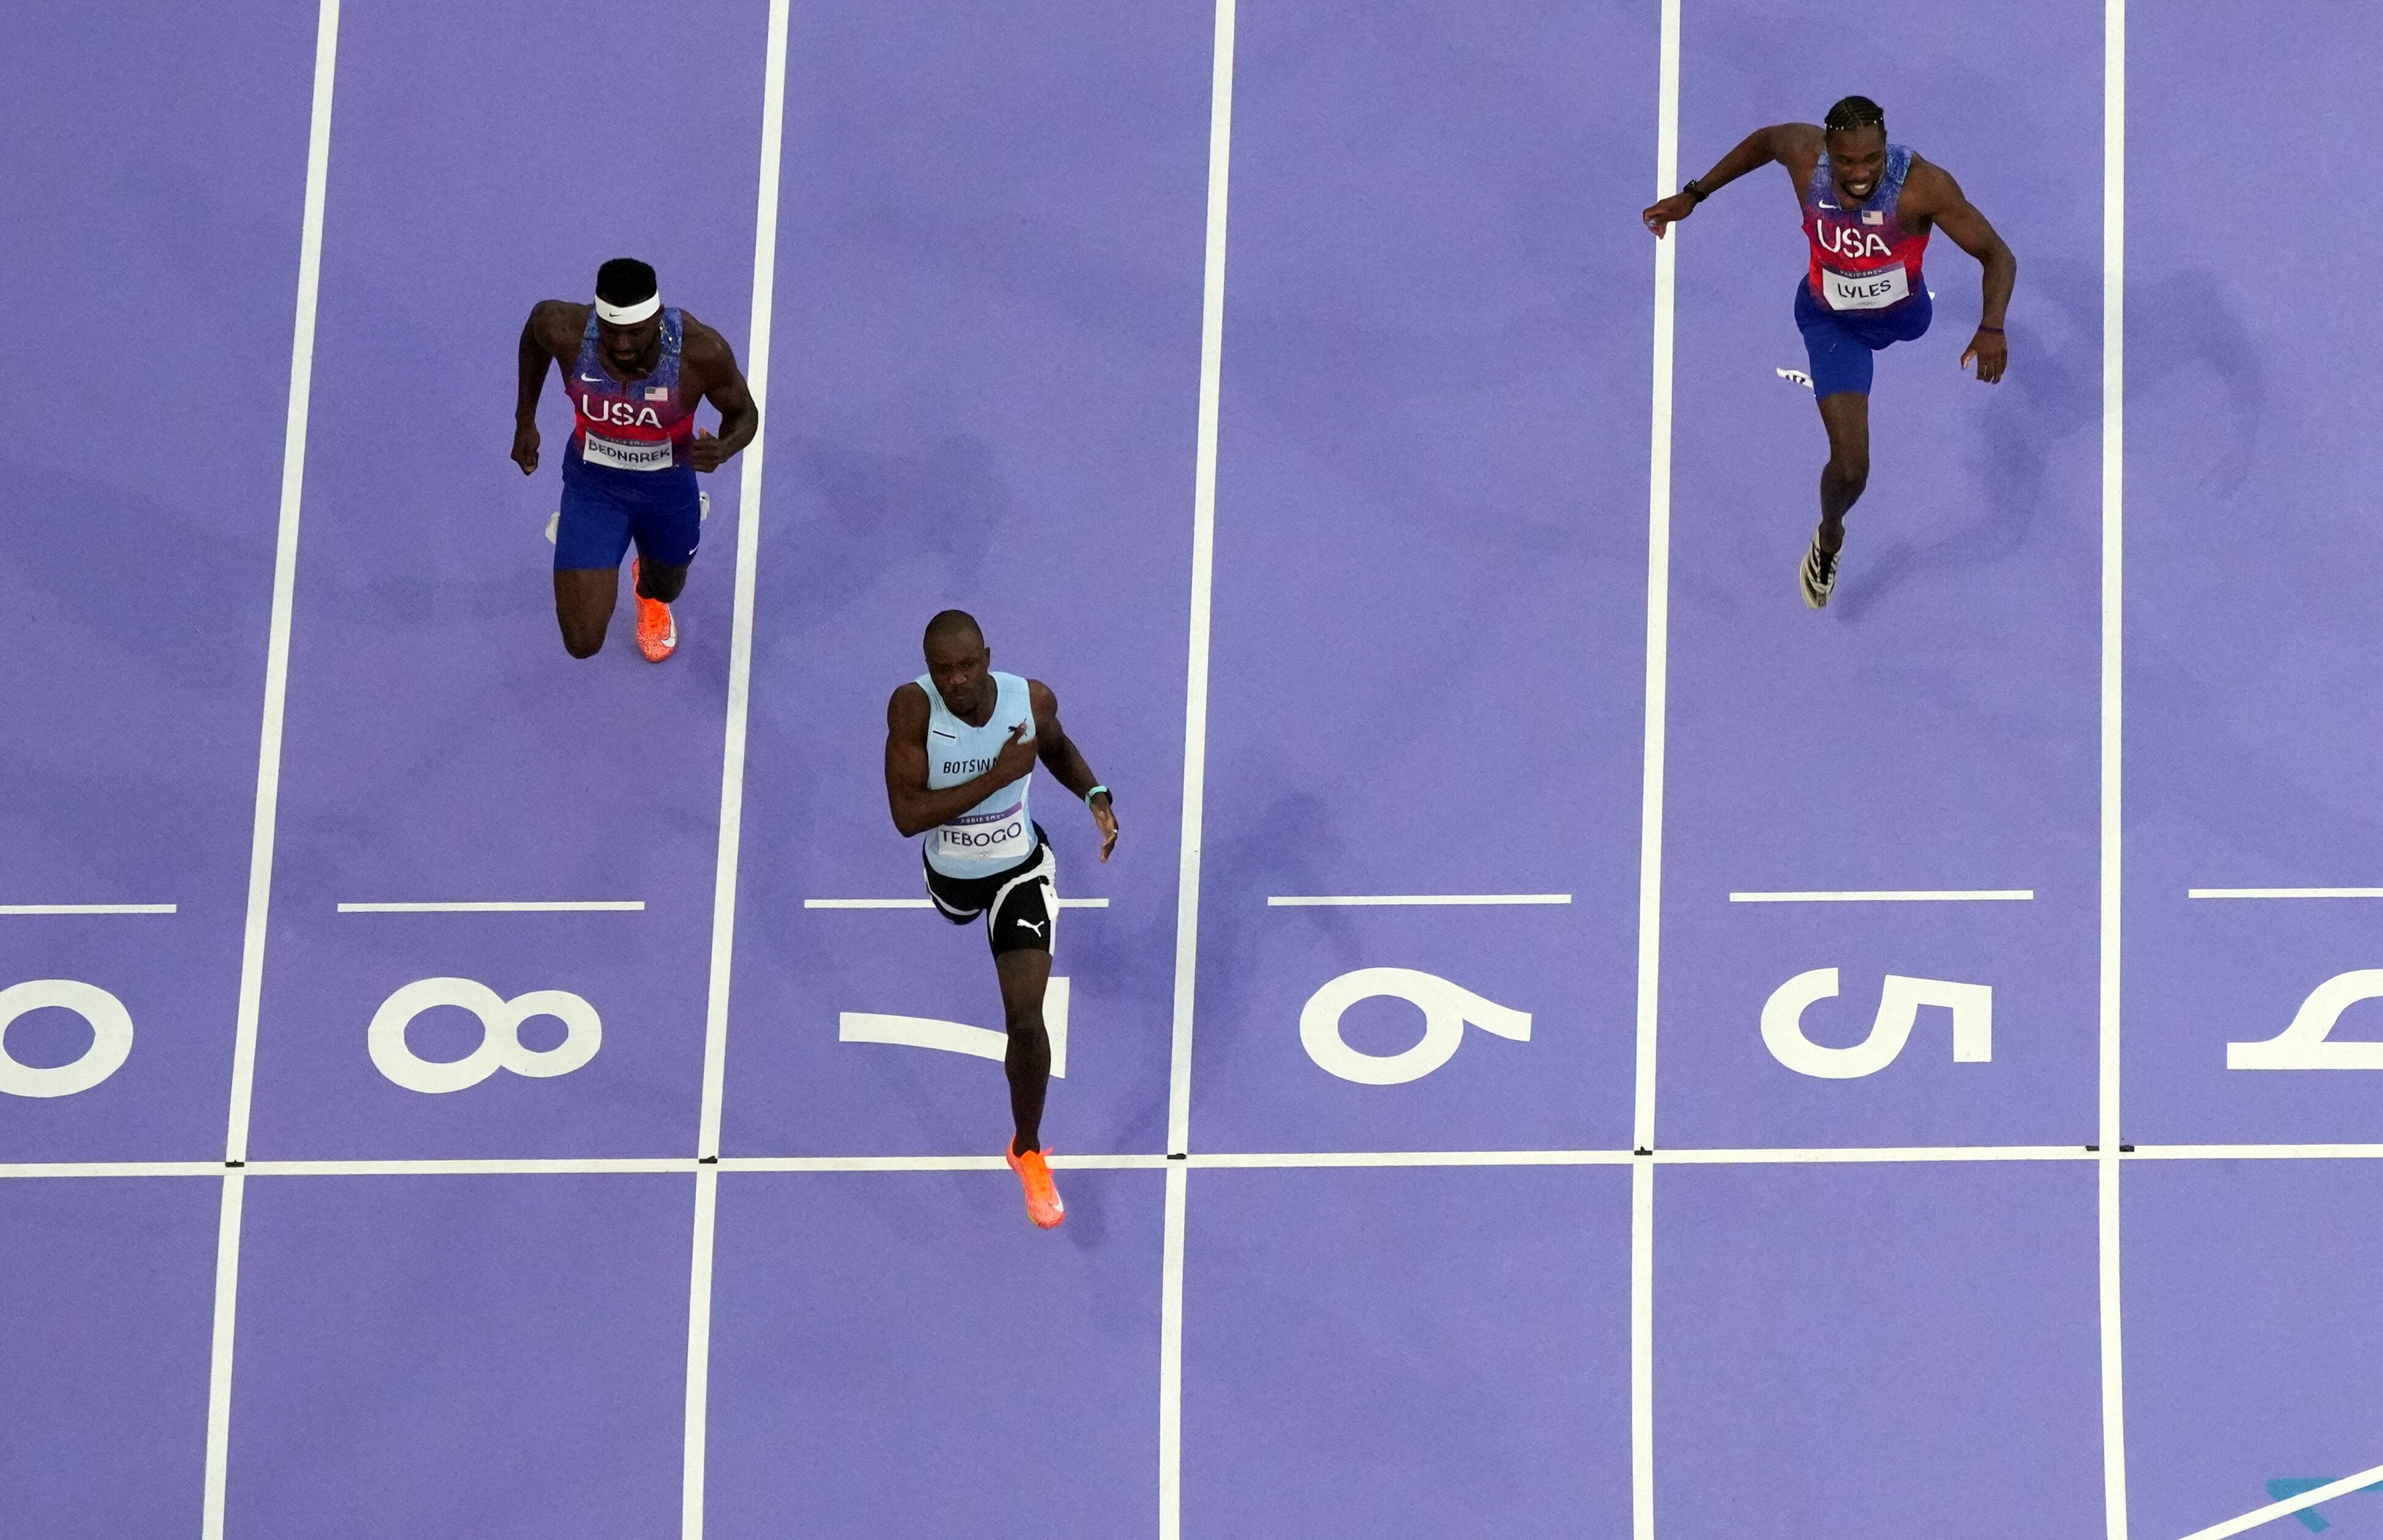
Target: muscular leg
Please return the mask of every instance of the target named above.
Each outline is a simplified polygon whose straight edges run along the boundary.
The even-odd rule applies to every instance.
[[[1043,1000],[1052,965],[1051,953],[1022,948],[997,954],[995,962],[1004,1005],[1007,1041],[1004,1063],[1016,1131],[1010,1152],[1019,1154],[1041,1148],[1040,1121],[1044,1105],[1051,1062],[1051,1047],[1043,1015]]]
[[[1821,550],[1834,556],[1844,541],[1844,516],[1864,491],[1870,466],[1867,394],[1842,390],[1821,398],[1817,403],[1827,431],[1831,454],[1821,476],[1821,517],[1817,541]]]
[[[636,591],[640,597],[666,603],[675,601],[684,588],[690,567],[686,564],[671,567],[656,567],[641,562]]]
[[[557,615],[566,649],[574,658],[586,659],[600,651],[617,598],[618,568],[597,569],[557,569],[553,575]]]

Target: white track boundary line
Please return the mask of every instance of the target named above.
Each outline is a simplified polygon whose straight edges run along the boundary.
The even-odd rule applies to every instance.
[[[207,1414],[203,1471],[202,1540],[223,1540],[228,1484],[232,1378],[244,1178],[237,1165],[246,1158],[273,866],[288,675],[317,314],[340,0],[319,0],[284,444],[248,887],[246,898],[226,1145],[213,1305]]]
[[[1647,606],[1633,1129],[1634,1148],[1654,1151],[1668,675],[1668,606],[1675,345],[1675,277],[1682,227],[1674,225],[1666,239],[1655,240],[1652,307]],[[1654,1172],[1652,1160],[1633,1164],[1630,1269],[1630,1409],[1633,1540],[1653,1540],[1655,1530],[1653,1378],[1653,1275]],[[1661,0],[1655,190],[1659,198],[1675,191],[1678,178],[1682,0]]]
[[[739,506],[700,1104],[696,1152],[700,1162],[717,1162],[721,1134],[739,863],[765,450],[770,424],[769,400],[790,0],[771,0],[766,34],[752,282],[746,371],[749,393],[760,416],[760,427],[741,456]],[[682,1540],[701,1540],[704,1527],[716,1171],[698,1169],[691,1259],[682,1481]]]
[[[1731,892],[1728,896],[1731,903],[1947,902],[2031,901],[2035,896],[2034,890],[1874,890],[1871,891],[1779,891]]]
[[[310,406],[340,11],[338,0],[320,0],[277,540],[237,1014],[226,1161],[235,1164],[245,1160],[275,847],[288,672]]]
[[[707,1466],[709,1367],[712,1305],[718,1179],[717,1166],[704,1165],[697,1169],[683,1438],[682,1536],[699,1537],[703,1532]]]
[[[1209,681],[1216,485],[1219,426],[1236,0],[1216,0],[1212,62],[1212,90],[1187,658],[1186,713],[1167,1136],[1169,1152],[1180,1153],[1188,1148],[1190,1077],[1204,807],[1204,773]]]
[[[1215,0],[1188,627],[1185,719],[1176,945],[1166,1150],[1178,1157],[1188,1152],[1204,830],[1216,484],[1221,394],[1237,0]],[[1181,1540],[1181,1375],[1184,1251],[1188,1192],[1188,1161],[1168,1162],[1162,1267],[1157,1468],[1159,1540]]]
[[[0,905],[0,916],[83,916],[176,914],[179,906],[173,904],[19,904],[15,905]]]
[[[336,911],[342,914],[445,913],[644,912],[648,906],[644,901],[460,901],[456,902],[339,902]]]
[[[2192,1533],[2181,1540],[2223,1540],[2383,1481],[2383,1465],[2377,1465],[2301,1495],[2271,1504],[2241,1516]]]
[[[1502,893],[1499,894],[1293,896],[1269,896],[1266,901],[1268,907],[1379,906],[1563,906],[1573,903],[1572,893]]]
[[[925,910],[934,906],[928,898],[814,898],[802,901],[804,909],[833,910]],[[1058,905],[1064,909],[1105,909],[1111,906],[1108,898],[1061,898]]]
[[[789,0],[771,0],[759,172],[753,282],[746,372],[750,396],[762,414],[762,427],[741,455],[739,509],[702,1083],[698,1156],[718,1155],[735,919],[756,592],[770,376]]]
[[[229,1425],[245,1177],[241,1170],[223,1170],[211,1338],[202,1525],[202,1540],[223,1540],[228,1484]],[[325,10],[330,9],[338,0],[326,0]]]
[[[2098,1294],[2106,1540],[2129,1540],[2129,1518],[2125,1440],[2120,1205],[2121,1164],[2120,1075],[2122,898],[2124,326],[2125,310],[2125,0],[2105,0],[2104,234],[2101,643],[2099,1080],[2098,1085]]]
[[[1181,1367],[1183,1324],[1183,1279],[1188,1203],[1188,1172],[1185,1162],[1166,1162],[1161,1290],[1159,1413],[1159,1495],[1161,1540],[1180,1540]]]

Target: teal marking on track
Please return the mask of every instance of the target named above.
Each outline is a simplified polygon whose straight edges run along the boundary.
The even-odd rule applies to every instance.
[[[2282,1501],[2318,1488],[2338,1478],[2273,1478],[2265,1484],[2271,1501]],[[2330,1527],[2330,1523],[2315,1507],[2300,1510],[2291,1516],[2311,1533],[2320,1533]],[[2352,1492],[2383,1492],[2383,1483],[2377,1483],[2362,1488],[2354,1488]]]

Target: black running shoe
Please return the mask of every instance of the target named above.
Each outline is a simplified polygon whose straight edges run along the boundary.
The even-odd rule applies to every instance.
[[[1825,608],[1831,596],[1836,573],[1836,554],[1822,550],[1816,536],[1801,565],[1799,575],[1802,594],[1807,606],[1816,610]]]

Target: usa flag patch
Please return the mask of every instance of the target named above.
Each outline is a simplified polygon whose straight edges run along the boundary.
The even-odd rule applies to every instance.
[[[1884,217],[1883,211],[1864,211],[1861,215],[1861,222],[1867,225],[1883,225]]]
[[[645,399],[649,401],[660,401],[668,400],[670,392],[668,388],[661,387],[648,387],[645,391]]]

